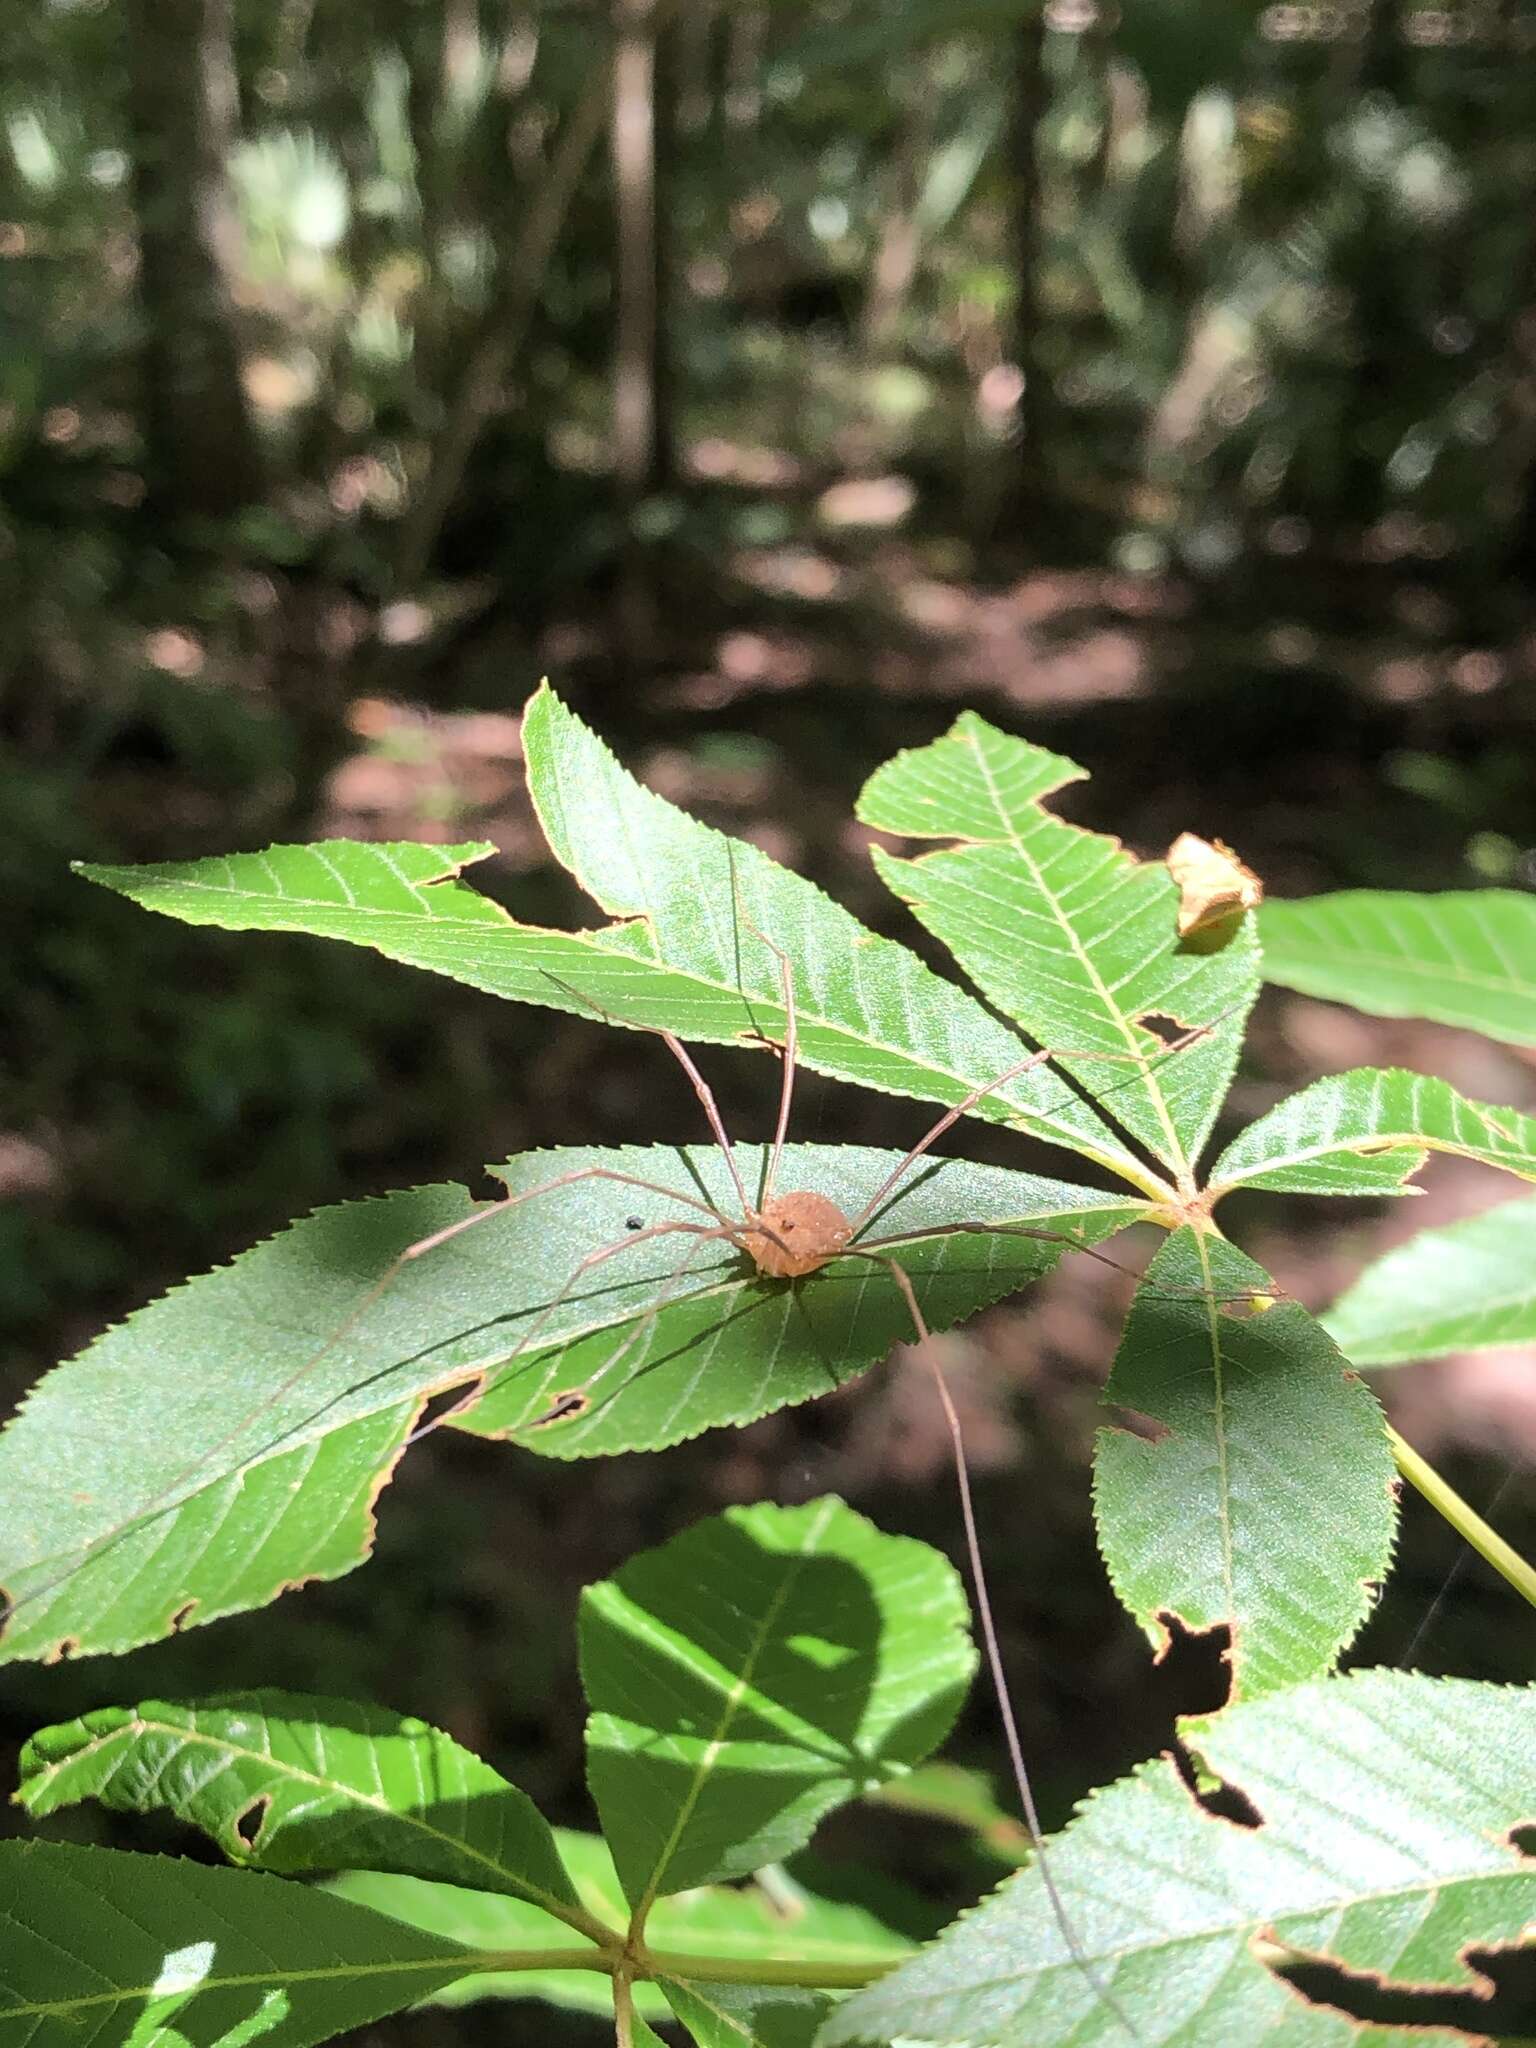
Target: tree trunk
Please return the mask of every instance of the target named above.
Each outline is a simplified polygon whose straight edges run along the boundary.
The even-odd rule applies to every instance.
[[[238,231],[225,172],[237,117],[230,0],[124,0],[129,81],[129,107],[140,252],[139,290],[146,330],[142,360],[149,487],[168,512],[180,516],[224,517],[261,493],[260,457],[241,379],[241,358],[229,286],[237,258]]]
[[[656,32],[653,0],[617,0],[611,136],[615,203],[615,299],[612,425],[614,472],[621,510],[627,513],[659,482],[663,466],[659,432],[658,378],[659,282],[657,201]]]
[[[917,212],[924,163],[931,144],[926,80],[920,72],[901,89],[898,123],[886,170],[886,186],[869,286],[860,324],[860,343],[866,360],[875,364],[896,352],[918,268],[921,241]]]
[[[522,206],[517,237],[504,262],[495,301],[482,320],[468,350],[466,364],[433,450],[428,472],[401,526],[393,577],[397,592],[408,590],[425,573],[442,526],[482,430],[501,402],[503,382],[520,352],[577,188],[601,138],[613,92],[607,61],[598,64],[557,135],[544,176]]]
[[[1015,35],[1012,72],[1011,140],[1015,273],[1014,354],[1025,383],[1020,406],[1016,504],[1022,518],[1030,523],[1048,494],[1047,433],[1051,396],[1040,346],[1040,313],[1037,282],[1042,238],[1042,187],[1037,140],[1038,124],[1045,110],[1048,90],[1044,59],[1045,14],[1042,4],[1019,25]]]

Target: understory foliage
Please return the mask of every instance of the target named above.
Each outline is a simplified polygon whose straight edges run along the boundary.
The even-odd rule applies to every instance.
[[[91,879],[183,922],[337,938],[502,996],[708,1046],[794,1047],[804,1067],[1051,1141],[1083,1180],[926,1157],[881,1194],[901,1154],[787,1143],[777,1186],[821,1192],[860,1223],[853,1248],[796,1280],[767,1279],[712,1218],[742,1219],[740,1191],[718,1146],[555,1150],[491,1166],[517,1203],[432,1185],[320,1212],[146,1308],[43,1380],[0,1441],[0,1558],[6,1659],[123,1651],[361,1564],[380,1496],[433,1396],[478,1394],[436,1420],[556,1460],[650,1451],[825,1393],[916,1334],[896,1262],[929,1329],[943,1330],[1138,1222],[1165,1233],[1132,1301],[1108,1383],[1093,1486],[1098,1542],[1116,1593],[1156,1647],[1173,1624],[1228,1636],[1229,1703],[1179,1731],[1191,1771],[1158,1757],[1094,1794],[1049,1848],[921,1953],[868,1906],[813,1893],[780,1869],[843,1802],[900,1799],[978,1825],[957,1778],[934,1760],[977,1668],[961,1579],[935,1550],[879,1531],[836,1499],[736,1509],[686,1530],[585,1592],[579,1622],[593,1833],[558,1833],[493,1766],[417,1720],[341,1700],[269,1692],[108,1707],[36,1734],[22,1758],[20,1802],[38,1817],[87,1799],[200,1828],[234,1869],[39,1840],[0,1844],[0,2036],[21,2042],[316,2042],[425,2000],[542,1999],[611,2015],[620,2045],[678,2025],[700,2048],[906,2042],[994,2048],[1147,2041],[1399,2042],[1408,2026],[1351,2017],[1351,1993],[1486,1991],[1474,1954],[1515,1945],[1536,1917],[1536,1871],[1515,1837],[1536,1813],[1536,1704],[1529,1690],[1339,1666],[1392,1562],[1398,1468],[1427,1483],[1356,1369],[1536,1337],[1529,1197],[1413,1241],[1314,1318],[1221,1234],[1223,1198],[1247,1187],[1326,1197],[1403,1192],[1432,1150],[1536,1180],[1536,1120],[1415,1073],[1361,1068],[1311,1085],[1212,1147],[1262,975],[1390,1014],[1435,1015],[1535,1044],[1536,905],[1512,896],[1345,896],[1219,917],[1181,943],[1171,874],[1046,807],[1081,770],[972,716],[872,777],[858,815],[905,850],[875,852],[880,874],[986,1000],[968,994],[749,845],[729,841],[646,791],[547,688],[524,719],[529,787],[550,846],[608,920],[574,931],[524,925],[460,877],[490,847],[328,842],[171,866],[85,869]],[[754,1203],[774,1169],[770,1148],[737,1146],[734,1167]],[[1326,2004],[1285,1971],[1300,1962],[1335,1966]],[[473,1214],[485,1220],[397,1267],[401,1253]],[[1023,1553],[1024,1530],[996,1528],[993,1554]]]

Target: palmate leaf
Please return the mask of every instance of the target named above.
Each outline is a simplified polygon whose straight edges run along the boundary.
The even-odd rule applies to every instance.
[[[740,1253],[681,1234],[631,1242],[628,1221],[701,1220],[697,1211],[621,1182],[590,1178],[505,1211],[412,1264],[373,1302],[367,1294],[405,1247],[472,1210],[463,1188],[433,1186],[323,1211],[142,1310],[39,1383],[0,1440],[0,1581],[14,1602],[0,1658],[118,1649],[264,1602],[298,1581],[353,1569],[371,1545],[373,1504],[432,1390],[484,1377],[492,1389],[464,1426],[508,1434],[545,1413],[555,1391],[590,1381],[592,1412],[578,1421],[524,1435],[527,1447],[564,1458],[659,1446],[818,1395],[872,1365],[912,1331],[897,1285],[879,1265],[851,1257],[799,1283],[761,1281]],[[945,1327],[1050,1270],[1066,1239],[1091,1245],[1143,1212],[1141,1202],[1025,1175],[948,1160],[916,1172],[876,1220],[876,1234],[915,1233],[900,1255],[933,1327]],[[726,1203],[734,1198],[714,1148],[655,1148],[525,1154],[498,1173],[520,1190],[595,1164]],[[818,1187],[853,1211],[872,1196],[901,1155],[860,1148],[787,1147],[781,1187]],[[1063,1237],[917,1235],[960,1219],[1037,1228]],[[559,1299],[583,1254],[616,1243],[625,1249]],[[740,1169],[754,1187],[764,1154],[740,1147]],[[679,1279],[679,1262],[699,1252],[697,1270]]]
[[[1252,1802],[1259,1824],[1245,1827],[1202,1810],[1168,1759],[1151,1763],[1091,1799],[1051,1849],[1050,1868],[1082,1950],[1111,2007],[1067,1950],[1036,1871],[1021,1872],[920,1956],[839,2006],[822,2029],[822,2048],[897,2040],[916,2048],[1116,2048],[1128,2039],[1122,2013],[1143,2040],[1167,2043],[1284,2041],[1286,2048],[1380,2048],[1424,2039],[1417,2028],[1368,2027],[1314,2004],[1263,1966],[1254,1949],[1261,1939],[1390,1985],[1463,1988],[1478,1984],[1465,1951],[1516,1943],[1536,1918],[1536,1864],[1510,1846],[1510,1832],[1528,1822],[1536,1796],[1536,1692],[1371,1671],[1310,1684],[1232,1709],[1196,1731],[1193,1743],[1206,1767]]]
[[[1440,1079],[1402,1070],[1364,1068],[1325,1078],[1290,1097],[1241,1133],[1218,1159],[1210,1179],[1215,1197],[1242,1185],[1309,1194],[1378,1195],[1399,1192],[1430,1151],[1453,1153],[1536,1180],[1536,1119],[1512,1109],[1473,1102]]]
[[[407,2007],[462,1973],[472,1953],[438,1935],[404,1927],[358,1905],[254,1872],[205,1868],[175,1859],[37,1842],[0,1842],[0,2043],[17,2048],[111,2048],[181,2042],[232,2048],[303,2048]]]
[[[911,1946],[861,1906],[820,1897],[779,1870],[768,1887],[759,1883],[699,1888],[658,1900],[648,1923],[648,1944],[653,1951],[734,1966],[797,1967],[808,1975],[876,1973],[911,1954]],[[472,1950],[569,1953],[569,1931],[536,1908],[508,1897],[372,1872],[351,1872],[335,1880],[330,1890]],[[600,2013],[612,2008],[609,1986],[593,1972],[551,1968],[477,1972],[433,1994],[435,2004],[458,2005],[492,1998],[542,1998],[567,2008]],[[556,1843],[588,1913],[620,1930],[630,1911],[607,1847],[600,1836],[559,1830]],[[643,1981],[635,1985],[636,2004],[650,2020],[666,2020],[670,2010],[660,1988]]]
[[[1339,1346],[1355,1363],[1367,1366],[1393,1365],[1460,1351],[1536,1342],[1536,1199],[1508,1203],[1437,1230],[1424,1231],[1371,1265],[1320,1320]]]
[[[1299,902],[1269,902],[1259,914],[1266,978],[1307,994],[1332,999],[1376,1015],[1426,1018],[1471,1029],[1508,1043],[1536,1046],[1536,898],[1511,890],[1491,889],[1430,895],[1368,890],[1338,892]]]
[[[241,930],[304,932],[354,942],[500,996],[718,1044],[782,1043],[786,1022],[778,947],[793,965],[801,1061],[819,1071],[877,1089],[953,1104],[1025,1059],[1029,1050],[978,1003],[936,975],[905,947],[870,932],[811,883],[694,820],[639,785],[546,686],[529,702],[523,732],[530,791],[554,853],[615,922],[599,929],[565,932],[524,925],[455,878],[463,864],[493,850],[482,844],[443,848],[334,841],[172,865],[81,868],[80,872],[148,908],[192,923]],[[1039,1067],[1006,1083],[973,1113],[1018,1125],[1089,1156],[1145,1187],[1146,1166],[1060,1078]]]
[[[1061,1049],[1057,1063],[1118,1123],[1177,1176],[1187,1179],[1226,1094],[1260,977],[1251,917],[1220,948],[1205,954],[1177,943],[1178,891],[1162,863],[1141,863],[1116,841],[1062,821],[1041,800],[1084,774],[1075,763],[1003,733],[969,712],[938,743],[900,754],[875,773],[859,799],[859,816],[868,825],[910,838],[937,838],[956,843],[912,860],[875,850],[880,874],[992,1000],[1042,1043]],[[1152,1017],[1210,1031],[1174,1057],[1144,1020]]]
[[[1327,1671],[1366,1616],[1372,1586],[1387,1571],[1395,1523],[1391,1453],[1380,1408],[1316,1321],[1296,1303],[1256,1306],[1252,1294],[1270,1284],[1263,1271],[1228,1244],[1183,1230],[1162,1247],[1133,1303],[1105,1398],[1148,1419],[1156,1433],[1147,1437],[1123,1428],[1100,1431],[1096,1452],[1095,1502],[1101,1547],[1119,1598],[1156,1641],[1169,1614],[1193,1630],[1227,1625],[1234,1697],[1252,1697]]]
[[[18,1799],[36,1818],[91,1797],[121,1811],[167,1810],[207,1833],[231,1861],[282,1874],[362,1868],[399,1872],[510,1893],[578,1926],[587,1918],[558,1855],[551,1830],[527,1796],[443,1733],[388,1710],[317,1697],[262,1690],[188,1705],[157,1702],[102,1709],[35,1735],[22,1750]]]
[[[826,1811],[919,1763],[947,1733],[976,1666],[964,1593],[949,1562],[924,1544],[885,1535],[833,1497],[792,1508],[760,1506],[730,1510],[629,1561],[616,1576],[583,1594],[580,1628],[582,1679],[592,1709],[587,1728],[588,1776],[622,1883],[641,1925],[657,1896],[749,1873],[802,1847]]]

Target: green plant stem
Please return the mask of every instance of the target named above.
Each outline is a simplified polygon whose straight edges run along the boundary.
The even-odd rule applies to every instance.
[[[733,1983],[777,1986],[810,1990],[858,1990],[880,1979],[908,1960],[912,1952],[894,1954],[864,1963],[844,1963],[723,1957],[645,1950],[642,1955],[635,1975],[676,1978],[698,1982]]]
[[[634,2009],[630,1975],[627,1966],[621,1965],[614,1973],[613,1988],[616,2048],[633,2048],[634,2034]]]
[[[522,1972],[553,1970],[557,1971],[574,1970],[594,1971],[612,1976],[620,1960],[618,1948],[583,1947],[567,1949],[538,1948],[499,1951],[484,1950],[466,1957],[466,1975],[483,1973],[510,1974]]]
[[[1388,1435],[1399,1472],[1447,1521],[1463,1539],[1530,1604],[1536,1608],[1536,1569],[1498,1535],[1419,1453],[1388,1424]]]
[[[736,1958],[645,1950],[631,1960],[630,1973],[637,1981],[668,1977],[702,1982],[756,1984],[813,1990],[858,1990],[884,1976],[907,1959],[909,1951],[861,1963],[838,1964],[812,1960]],[[466,1958],[466,1974],[580,1970],[615,1976],[623,1965],[623,1956],[615,1949],[578,1948],[487,1951]]]

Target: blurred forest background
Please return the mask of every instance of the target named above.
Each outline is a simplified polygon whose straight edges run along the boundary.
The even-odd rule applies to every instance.
[[[1093,769],[1071,812],[1155,855],[1185,826],[1230,839],[1276,891],[1536,884],[1536,17],[1529,0],[1291,4],[1180,0],[580,0],[0,0],[0,881],[13,943],[0,963],[0,1285],[8,1395],[117,1315],[318,1202],[443,1175],[538,1144],[700,1137],[695,1102],[650,1040],[504,1006],[337,947],[178,929],[70,878],[67,860],[172,858],[316,835],[496,839],[504,853],[477,878],[527,918],[586,915],[543,851],[521,791],[516,710],[545,671],[654,787],[808,872],[881,930],[915,936],[873,881],[850,803],[867,771],[969,705]],[[437,1435],[384,1498],[379,1559],[364,1573],[134,1659],[11,1679],[12,1732],[111,1697],[268,1681],[381,1698],[480,1745],[561,1819],[583,1820],[571,1615],[577,1586],[722,1500],[838,1489],[884,1524],[952,1543],[943,1438],[921,1378],[900,1364],[840,1397],[725,1439],[581,1471]],[[1051,1812],[1156,1746],[1213,1679],[1197,1656],[1152,1672],[1087,1543],[1086,1462],[1118,1283],[1095,1268],[947,1342],[978,1465],[1029,1741]],[[1520,1540],[1536,1516],[1511,1476],[1536,1457],[1532,1361],[1498,1354],[1392,1377],[1402,1425]],[[1528,1056],[1271,995],[1233,1114],[1342,1064],[1392,1061],[1442,1072],[1480,1097],[1534,1106]],[[1430,1611],[1452,1543],[1410,1508],[1400,1581],[1358,1654],[1527,1676],[1517,1617],[1477,1567]],[[1238,1233],[1307,1301],[1323,1303],[1369,1253],[1504,1192],[1442,1162],[1412,1214],[1255,1200]],[[974,1855],[885,1817],[832,1830],[930,1889],[899,1909],[924,1926],[936,1866],[975,1891]],[[805,1081],[799,1136],[909,1144],[923,1109]],[[760,1135],[775,1080],[766,1060],[712,1059],[730,1128]],[[992,1715],[979,1696],[958,1747],[994,1762]]]

